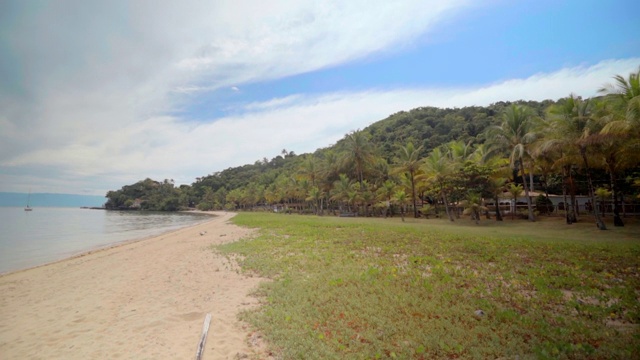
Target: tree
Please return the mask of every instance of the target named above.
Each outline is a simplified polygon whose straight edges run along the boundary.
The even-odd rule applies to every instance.
[[[514,218],[514,216],[517,210],[517,201],[518,197],[520,197],[523,191],[523,187],[520,185],[513,183],[511,183],[507,189],[511,195],[513,199],[513,208],[511,212],[512,214],[512,221]]]
[[[494,151],[507,151],[510,153],[509,158],[512,166],[521,170],[524,192],[527,200],[528,214],[529,221],[535,221],[525,173],[525,158],[529,157],[528,150],[530,145],[535,141],[537,136],[533,121],[533,113],[528,107],[517,105],[511,105],[504,111],[501,125],[489,128],[487,132],[487,139]]]
[[[324,192],[316,186],[313,186],[309,191],[306,200],[314,203],[314,206],[316,215],[320,215],[322,212],[322,200],[324,196]]]
[[[606,200],[610,198],[612,194],[612,192],[605,188],[600,188],[596,189],[595,194],[599,202],[599,206],[601,210],[602,217],[606,216],[605,215],[606,204]],[[597,212],[598,208],[594,206],[594,212]]]
[[[593,116],[591,102],[572,95],[571,95],[559,105],[552,106],[547,113],[547,126],[551,127],[549,132],[551,135],[543,147],[555,147],[560,149],[566,158],[565,162],[575,162],[579,159],[586,174],[591,202],[595,205],[595,196],[588,154],[592,147],[597,144],[599,139],[597,135],[601,129],[601,126],[596,118]],[[597,211],[594,211],[594,218],[599,229],[606,230],[606,226],[600,217]]]
[[[343,159],[344,165],[352,164],[355,169],[357,178],[360,185],[360,189],[363,190],[364,173],[364,169],[367,164],[371,163],[374,158],[374,151],[370,141],[366,134],[361,131],[353,131],[345,136],[344,141],[344,146]]]
[[[449,158],[438,148],[436,148],[425,158],[421,169],[424,175],[423,176],[425,181],[432,182],[438,189],[439,195],[444,203],[445,209],[450,221],[455,221],[450,211],[446,194],[447,184],[453,174],[455,171],[455,164],[451,162]]]
[[[416,195],[415,176],[420,167],[421,163],[420,154],[422,150],[423,146],[415,147],[412,142],[408,142],[406,146],[398,145],[398,154],[395,159],[395,163],[398,171],[406,173],[410,182],[411,188],[411,193],[413,205],[414,217],[418,219],[418,212],[416,200]]]
[[[334,184],[334,189],[332,192],[331,200],[338,201],[342,202],[349,205],[349,200],[353,198],[350,193],[354,191],[352,189],[353,182],[348,178],[346,174],[340,174],[338,180]]]
[[[487,191],[491,196],[495,203],[496,221],[504,221],[500,210],[500,197],[505,189],[505,185],[510,172],[511,172],[510,165],[508,160],[493,153],[487,143],[485,143],[478,146],[471,157],[471,161],[481,164],[492,170],[487,183]]]
[[[311,182],[311,186],[317,186],[317,181],[320,176],[320,167],[317,160],[314,156],[308,156],[302,164],[300,168],[300,173],[305,177]]]
[[[496,221],[503,221],[502,215],[500,211],[500,201],[499,199],[503,192],[506,181],[506,179],[502,177],[493,177],[489,179],[489,191],[492,195],[495,205],[496,217]]]
[[[601,131],[605,138],[605,145],[603,150],[604,160],[609,174],[614,205],[614,226],[624,226],[620,213],[618,187],[616,176],[621,169],[629,167],[637,163],[640,150],[640,66],[637,72],[629,74],[628,79],[620,75],[614,76],[615,85],[607,84],[599,91],[607,95],[605,104],[611,104],[609,111],[602,118],[606,124]]]
[[[394,193],[393,200],[400,207],[401,213],[401,218],[403,222],[405,221],[404,217],[405,209],[406,206],[409,202],[408,196],[406,194],[404,190],[399,190]]]
[[[479,224],[480,216],[480,211],[485,211],[488,209],[482,205],[482,200],[480,195],[476,193],[469,193],[467,198],[463,204],[465,208],[464,213],[466,215],[471,215],[471,219],[475,221],[476,224]]]
[[[385,217],[390,216],[390,206],[393,195],[396,190],[397,184],[390,180],[386,180],[382,185],[377,191],[377,195],[379,200],[385,204]]]

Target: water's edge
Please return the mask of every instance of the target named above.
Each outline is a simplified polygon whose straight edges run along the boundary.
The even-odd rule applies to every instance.
[[[76,258],[85,256],[90,254],[123,246],[160,237],[204,224],[212,221],[219,216],[211,212],[189,211],[183,211],[178,213],[204,217],[202,219],[179,227],[166,229],[157,233],[133,237],[122,240],[118,240],[105,244],[98,244],[79,250],[74,250],[54,255],[55,259],[32,265],[28,265],[12,269],[0,270],[0,277],[33,269],[42,267]],[[84,211],[96,211],[88,209]]]

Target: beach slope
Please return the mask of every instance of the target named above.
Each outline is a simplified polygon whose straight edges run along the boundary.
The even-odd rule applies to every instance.
[[[93,252],[44,266],[0,276],[0,353],[3,359],[176,359],[194,358],[206,313],[213,314],[203,359],[232,359],[252,352],[247,343],[248,332],[237,319],[238,312],[256,305],[257,299],[246,296],[262,279],[240,275],[237,268],[211,250],[211,245],[233,241],[251,235],[252,230],[241,228],[229,223],[232,213],[219,213],[211,221],[156,237]]]

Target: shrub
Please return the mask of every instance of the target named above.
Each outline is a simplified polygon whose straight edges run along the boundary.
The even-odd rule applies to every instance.
[[[541,194],[536,198],[535,202],[536,210],[541,214],[548,214],[553,212],[554,210],[554,205],[545,195]]]

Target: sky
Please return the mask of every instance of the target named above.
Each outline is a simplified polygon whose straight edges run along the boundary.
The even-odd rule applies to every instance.
[[[283,148],[301,155],[333,144],[350,131],[361,129],[396,112],[423,106],[450,107],[481,106],[500,101],[559,99],[572,93],[586,97],[592,96],[616,74],[626,76],[640,67],[640,2],[633,0],[491,0],[305,1],[301,0],[127,1],[62,0],[58,1],[0,0],[0,192],[41,192],[100,195],[148,177],[156,180],[173,179],[178,184],[191,184],[198,177],[279,155]]]

